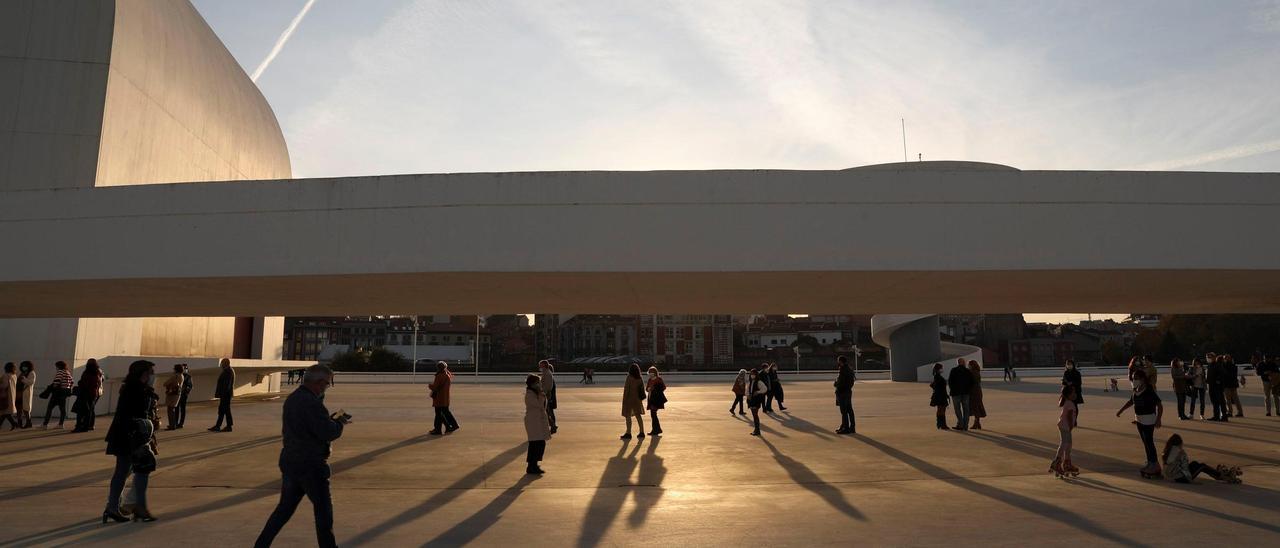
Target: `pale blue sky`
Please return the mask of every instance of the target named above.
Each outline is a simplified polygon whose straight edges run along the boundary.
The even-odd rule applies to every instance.
[[[768,0],[580,1],[318,0],[258,83],[281,121],[297,177],[470,171],[751,168],[831,169],[903,159],[899,118],[906,118],[909,158],[991,161],[1028,169],[1149,169],[1280,171],[1280,0],[1030,1],[873,2]],[[248,73],[258,65],[306,0],[193,0]]]

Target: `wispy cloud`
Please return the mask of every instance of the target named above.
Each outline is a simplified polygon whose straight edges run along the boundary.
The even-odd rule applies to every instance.
[[[1212,163],[1238,159],[1280,151],[1280,140],[1269,141],[1229,147],[1215,150],[1196,155],[1164,161],[1144,164],[1129,168],[1136,170],[1163,171],[1177,170],[1206,165]]]
[[[267,55],[255,69],[251,75],[251,80],[257,82],[262,73],[267,69],[281,51],[311,8],[315,4],[316,0],[307,0],[305,4],[278,38],[272,48]]]

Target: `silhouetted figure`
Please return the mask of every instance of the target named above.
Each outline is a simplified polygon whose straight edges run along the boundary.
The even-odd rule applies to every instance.
[[[756,375],[756,379],[764,384],[766,392],[763,398],[762,407],[762,411],[766,413],[773,413],[772,404],[773,392],[771,386],[771,379],[769,373],[771,366],[770,362],[764,362],[757,370]]]
[[[973,418],[972,429],[979,430],[982,428],[981,423],[981,419],[987,416],[983,397],[981,373],[981,365],[975,360],[968,361],[968,367],[971,374],[972,382],[969,395],[969,415]]]
[[[55,373],[53,381],[46,389],[49,400],[42,427],[47,429],[54,408],[59,408],[59,416],[58,429],[63,428],[67,413],[67,399],[72,393],[74,382],[71,372],[64,361],[57,361],[55,365]]]
[[[649,434],[654,436],[663,434],[658,415],[658,411],[664,409],[667,401],[665,394],[666,385],[656,367],[651,366],[648,371],[648,381],[645,388],[648,392],[648,408],[650,412],[652,425],[652,429]]]
[[[784,396],[784,391],[779,376],[776,363],[771,362],[769,369],[769,380],[770,392],[769,394],[770,400],[767,405],[772,413],[772,409],[771,402],[776,401],[781,412],[787,409],[783,404]]]
[[[235,379],[235,374],[229,359],[223,358],[219,364],[221,370],[215,386],[215,396],[219,401],[217,418],[215,424],[209,431],[216,432],[231,432],[233,428],[233,418],[231,408],[231,404],[234,393]],[[225,418],[226,428],[221,427]]]
[[[343,413],[332,417],[323,403],[324,394],[331,384],[333,373],[327,366],[315,365],[307,369],[303,376],[301,385],[285,401],[282,414],[282,431],[283,445],[279,460],[279,467],[282,473],[281,497],[255,543],[255,547],[268,547],[294,513],[302,498],[307,497],[312,504],[318,546],[333,547],[337,544],[333,532],[333,508],[330,491],[330,468],[327,462],[331,452],[330,444],[341,436],[350,416]]]
[[[738,415],[745,415],[744,402],[748,384],[750,379],[750,374],[744,369],[740,369],[731,390],[735,394],[735,398],[729,409],[730,414],[734,415],[736,407]]]
[[[550,360],[543,360],[539,362],[540,372],[540,384],[541,392],[547,404],[547,413],[552,434],[559,430],[556,423],[555,410],[558,406],[556,382],[554,376],[554,366]]]
[[[1139,472],[1145,477],[1158,477],[1160,473],[1160,466],[1158,462],[1154,440],[1155,429],[1161,427],[1163,408],[1161,401],[1155,389],[1148,384],[1145,371],[1139,370],[1134,373],[1133,380],[1134,384],[1133,395],[1116,413],[1117,417],[1130,407],[1134,407],[1135,415],[1135,423],[1146,453],[1147,463]]]
[[[768,388],[763,371],[763,366],[759,369],[754,369],[750,372],[751,380],[751,394],[748,401],[748,405],[751,410],[754,426],[754,430],[751,435],[760,436],[761,434],[759,416],[760,411],[764,403]]]
[[[178,420],[176,428],[183,429],[187,415],[187,407],[189,396],[193,389],[193,383],[188,364],[183,363],[182,368],[183,381],[177,408],[177,416]]]
[[[1256,374],[1260,378],[1263,389],[1263,396],[1265,404],[1266,416],[1271,417],[1274,406],[1277,413],[1280,414],[1280,399],[1275,395],[1280,387],[1280,365],[1278,365],[1274,356],[1270,356],[1263,360],[1256,368]]]
[[[83,372],[75,389],[76,399],[71,409],[76,415],[76,426],[73,432],[83,432],[95,430],[96,421],[96,404],[103,391],[105,377],[95,359],[90,358],[87,362]]]
[[[168,423],[165,430],[176,430],[178,422],[178,405],[181,398],[182,387],[184,380],[182,370],[182,364],[174,364],[172,374],[164,381],[165,396],[164,398]]]
[[[531,374],[526,377],[525,406],[524,423],[528,440],[527,464],[526,473],[539,475],[546,472],[540,468],[539,462],[544,459],[546,441],[550,439],[552,433],[548,415],[546,398],[542,391],[542,379],[537,375]]]
[[[1230,413],[1227,411],[1224,393],[1227,373],[1225,369],[1225,358],[1215,355],[1208,366],[1207,379],[1209,397],[1212,405],[1213,414],[1209,421],[1228,421]]]
[[[1050,471],[1061,477],[1067,475],[1078,475],[1079,469],[1073,465],[1071,457],[1072,441],[1072,431],[1077,425],[1078,407],[1075,401],[1075,385],[1068,383],[1064,383],[1061,389],[1059,402],[1060,414],[1057,424],[1060,434],[1060,445],[1050,466]]]
[[[16,403],[17,399],[17,370],[15,364],[11,362],[7,362],[4,366],[3,372],[0,376],[0,426],[5,422],[10,423],[10,430],[16,430],[19,426],[15,417],[17,413]]]
[[[19,427],[24,429],[32,427],[31,414],[34,396],[34,388],[37,378],[32,362],[23,360],[19,366],[16,381],[16,417]]]
[[[839,434],[851,434],[856,433],[856,424],[853,407],[853,388],[856,378],[855,373],[849,363],[846,356],[841,355],[837,357],[838,373],[834,383],[836,404],[841,414],[841,425],[835,432]]]
[[[969,396],[973,383],[973,377],[963,359],[959,359],[956,366],[951,369],[948,378],[950,393],[957,418],[957,423],[954,428],[958,430],[968,430],[969,412]]]
[[[623,388],[621,413],[626,421],[626,433],[619,437],[624,440],[631,439],[632,435],[632,422],[634,417],[639,427],[638,438],[642,440],[645,436],[643,420],[644,408],[644,401],[646,397],[645,386],[641,376],[639,363],[631,363]]]
[[[1224,389],[1224,405],[1225,409],[1224,416],[1228,417],[1232,416],[1232,407],[1235,408],[1235,417],[1244,418],[1242,403],[1238,394],[1238,389],[1240,386],[1240,380],[1239,369],[1232,356],[1228,355],[1224,359],[1223,375]]]
[[[940,430],[950,430],[946,423],[946,409],[950,402],[947,391],[948,386],[946,380],[941,374],[943,367],[942,363],[935,363],[933,370],[933,378],[930,384],[932,392],[930,402],[930,406],[936,408],[936,428]]]
[[[442,428],[451,433],[460,427],[449,408],[451,401],[451,384],[453,376],[446,362],[440,360],[437,364],[437,371],[432,383],[429,387],[435,413],[434,422],[434,427],[428,434],[435,435],[443,435]]]
[[[1077,407],[1084,402],[1082,394],[1083,388],[1083,382],[1081,373],[1072,359],[1065,360],[1065,363],[1062,378],[1062,385],[1069,385],[1073,387],[1074,391],[1074,395],[1073,400]]]
[[[1180,420],[1187,420],[1186,405],[1187,394],[1189,390],[1189,376],[1187,371],[1183,364],[1182,360],[1175,358],[1171,361],[1170,368],[1170,375],[1175,395],[1177,406],[1178,416]]]
[[[106,524],[110,520],[120,522],[129,520],[120,512],[120,498],[129,474],[133,473],[133,490],[135,502],[132,514],[135,521],[155,521],[147,502],[147,486],[150,473],[156,469],[157,446],[154,434],[159,422],[155,412],[159,397],[150,386],[155,375],[153,362],[139,360],[132,363],[120,389],[115,412],[106,437],[107,446],[106,453],[116,457],[116,464],[109,486],[107,505],[102,515],[102,522]]]
[[[1187,413],[1189,418],[1197,417],[1201,420],[1205,420],[1204,413],[1205,409],[1207,384],[1206,379],[1206,369],[1200,358],[1195,358],[1192,363],[1187,373],[1188,379],[1188,390],[1190,405]],[[1199,404],[1198,416],[1196,410],[1197,400]]]

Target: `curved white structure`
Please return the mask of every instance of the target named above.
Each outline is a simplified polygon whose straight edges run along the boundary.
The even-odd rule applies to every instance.
[[[975,346],[943,341],[939,339],[937,315],[921,314],[881,314],[871,317],[871,335],[875,343],[888,349],[891,380],[903,382],[926,382],[930,380],[933,364],[941,362],[948,370],[957,358],[976,361],[983,365],[982,348]]]

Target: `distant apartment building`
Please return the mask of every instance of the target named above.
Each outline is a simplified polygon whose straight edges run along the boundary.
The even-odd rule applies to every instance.
[[[284,340],[285,359],[300,360],[319,360],[326,346],[339,345],[351,349],[367,350],[375,348],[413,345],[413,319],[407,316],[371,316],[367,317],[289,317],[285,319]],[[468,346],[474,344],[476,316],[436,316],[424,315],[418,317],[418,345],[445,345]],[[480,333],[480,344],[484,348],[490,343],[488,330],[481,328]]]
[[[733,321],[731,315],[640,315],[638,319],[638,341],[637,354],[660,364],[684,366],[733,365]]]
[[[1063,364],[1066,360],[1074,357],[1072,341],[1054,338],[1031,338],[1011,341],[1010,340],[1008,353],[1011,364],[1015,366],[1044,367],[1051,367]]]
[[[558,329],[559,349],[558,357],[562,360],[569,361],[578,358],[616,356],[636,356],[638,348],[638,315],[562,315],[559,319]]]

